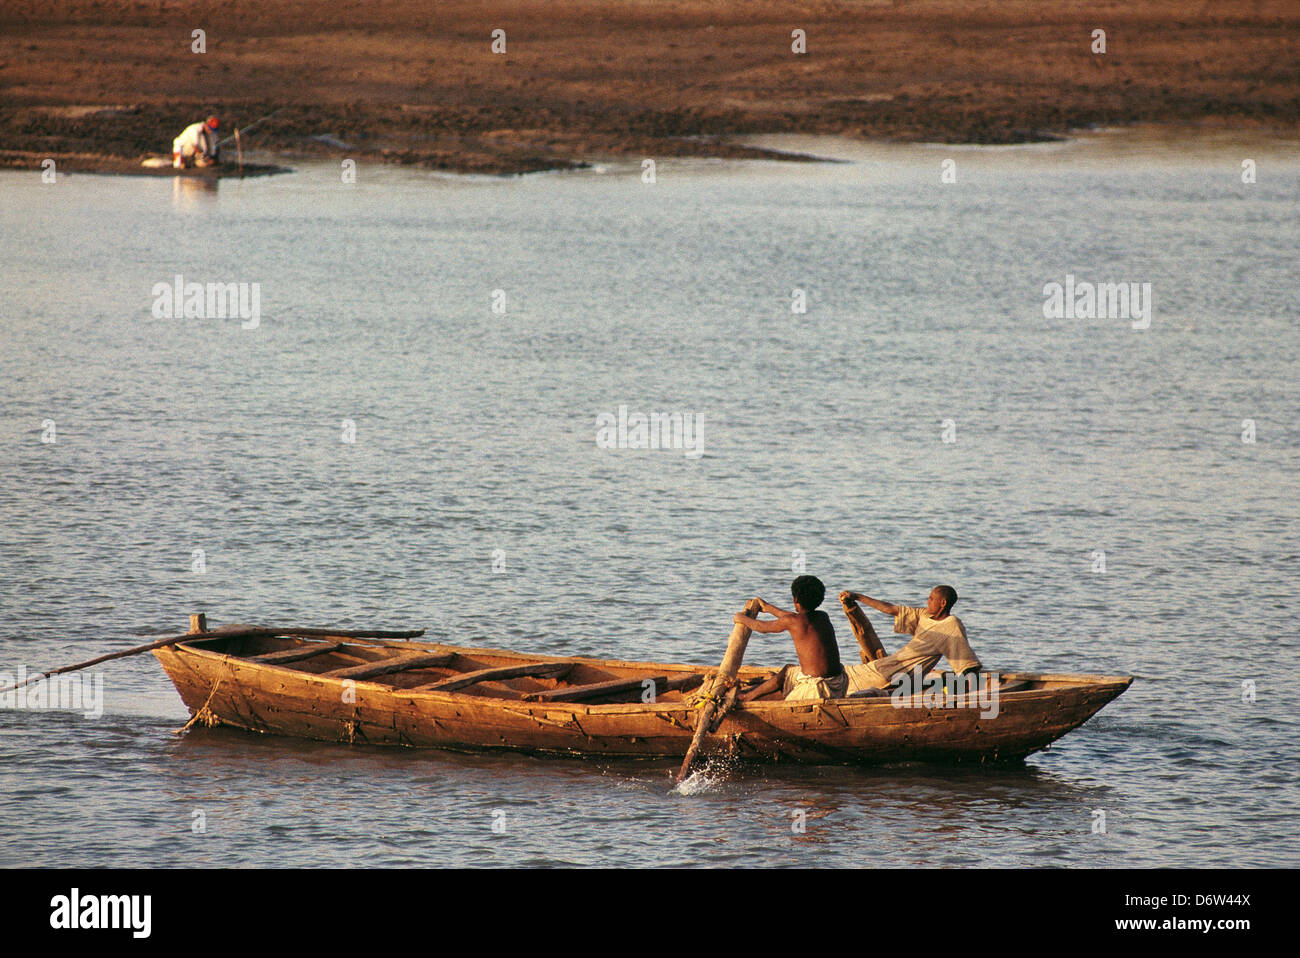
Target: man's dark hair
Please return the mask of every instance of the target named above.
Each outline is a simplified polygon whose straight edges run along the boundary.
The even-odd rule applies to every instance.
[[[806,611],[811,611],[821,604],[825,595],[825,586],[818,578],[808,575],[801,575],[793,581],[791,588],[793,599]]]
[[[953,587],[946,585],[939,585],[936,589],[944,599],[946,604],[945,611],[950,611],[959,599],[956,591]]]

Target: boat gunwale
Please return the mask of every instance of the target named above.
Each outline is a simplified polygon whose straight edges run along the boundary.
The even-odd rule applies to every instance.
[[[263,663],[236,655],[198,647],[202,644],[223,641],[226,637],[216,636],[193,642],[178,641],[172,648],[194,655],[262,669],[283,670],[300,677],[341,685],[346,680],[397,696],[472,701],[478,704],[504,708],[508,706],[586,714],[598,709],[598,714],[673,712],[695,712],[695,706],[688,701],[585,704],[578,702],[532,702],[452,691],[404,689],[373,679],[348,680],[292,668],[291,664]],[[379,648],[406,649],[505,658],[537,663],[568,662],[596,668],[647,669],[651,675],[661,672],[694,673],[716,671],[702,665],[600,659],[584,656],[536,655],[483,647],[466,647],[424,642],[404,642],[395,645],[391,639],[359,640],[351,637],[322,635],[306,638],[289,636],[304,646],[333,640]],[[1055,688],[1024,689],[997,696],[1022,702],[1030,697],[1054,697],[1069,689],[1114,691],[1116,697],[1131,685],[1135,677],[1081,673],[998,672],[1000,679],[1064,683]],[[894,704],[891,696],[849,696],[827,699],[753,701],[736,703],[736,711],[761,712],[809,709],[823,703],[834,703],[837,708],[861,709]],[[775,673],[778,668],[762,666],[742,666],[738,675],[744,677]],[[904,708],[944,708],[913,704]]]

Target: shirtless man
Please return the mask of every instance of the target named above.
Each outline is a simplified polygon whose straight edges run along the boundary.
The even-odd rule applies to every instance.
[[[863,664],[848,669],[850,692],[889,688],[895,676],[920,668],[922,676],[936,666],[941,658],[945,658],[957,674],[979,671],[982,666],[969,644],[963,623],[949,611],[957,601],[957,592],[950,586],[936,586],[930,593],[925,608],[899,606],[850,591],[840,592],[840,600],[860,646]],[[860,601],[894,618],[894,632],[914,637],[894,655],[886,655],[884,647],[862,609],[856,604]]]
[[[795,700],[843,697],[847,693],[848,677],[841,663],[833,625],[825,612],[817,609],[826,594],[823,583],[814,576],[801,575],[793,581],[791,588],[795,612],[784,611],[757,598],[762,613],[776,616],[775,621],[757,620],[738,612],[733,621],[757,632],[768,634],[789,632],[793,640],[800,666],[786,665],[774,676],[741,697],[742,701],[752,700],[779,690],[784,692],[786,700]]]

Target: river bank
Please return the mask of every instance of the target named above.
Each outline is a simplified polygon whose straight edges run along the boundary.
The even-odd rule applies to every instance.
[[[278,109],[275,121],[258,129],[252,145],[284,158],[334,155],[460,172],[515,173],[577,167],[611,157],[791,158],[728,139],[739,134],[820,133],[911,141],[994,144],[1050,140],[1078,129],[1143,123],[1293,131],[1300,128],[1300,97],[1291,49],[1300,30],[1300,12],[1282,3],[1231,0],[1192,13],[1177,3],[1099,4],[1081,12],[1061,0],[1016,0],[973,10],[958,2],[863,4],[724,3],[713,0],[667,3],[566,0],[545,3],[384,0],[317,5],[295,0],[250,4],[184,0],[172,3],[69,2],[52,9],[33,0],[17,0],[0,10],[0,166],[35,168],[44,157],[70,160],[72,169],[112,168],[167,149],[182,126],[212,111],[222,116],[224,133]],[[1097,29],[1106,30],[1106,52],[1094,52]],[[203,30],[203,53],[195,52],[194,30]]]

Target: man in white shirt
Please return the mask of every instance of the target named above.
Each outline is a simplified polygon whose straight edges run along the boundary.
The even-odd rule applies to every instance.
[[[957,600],[956,590],[949,586],[937,586],[931,591],[925,608],[893,605],[861,594],[845,591],[840,594],[840,599],[860,646],[863,665],[847,666],[850,693],[867,689],[889,689],[895,676],[919,668],[922,676],[936,666],[941,658],[946,658],[955,673],[978,672],[982,666],[969,644],[964,626],[950,611]],[[914,637],[894,655],[886,655],[884,647],[862,609],[856,604],[860,601],[894,618],[894,632]]]
[[[180,135],[173,140],[173,167],[179,169],[189,166],[206,167],[217,163],[219,146],[217,137],[218,121],[217,116],[209,116],[206,121],[194,123],[184,129]]]

